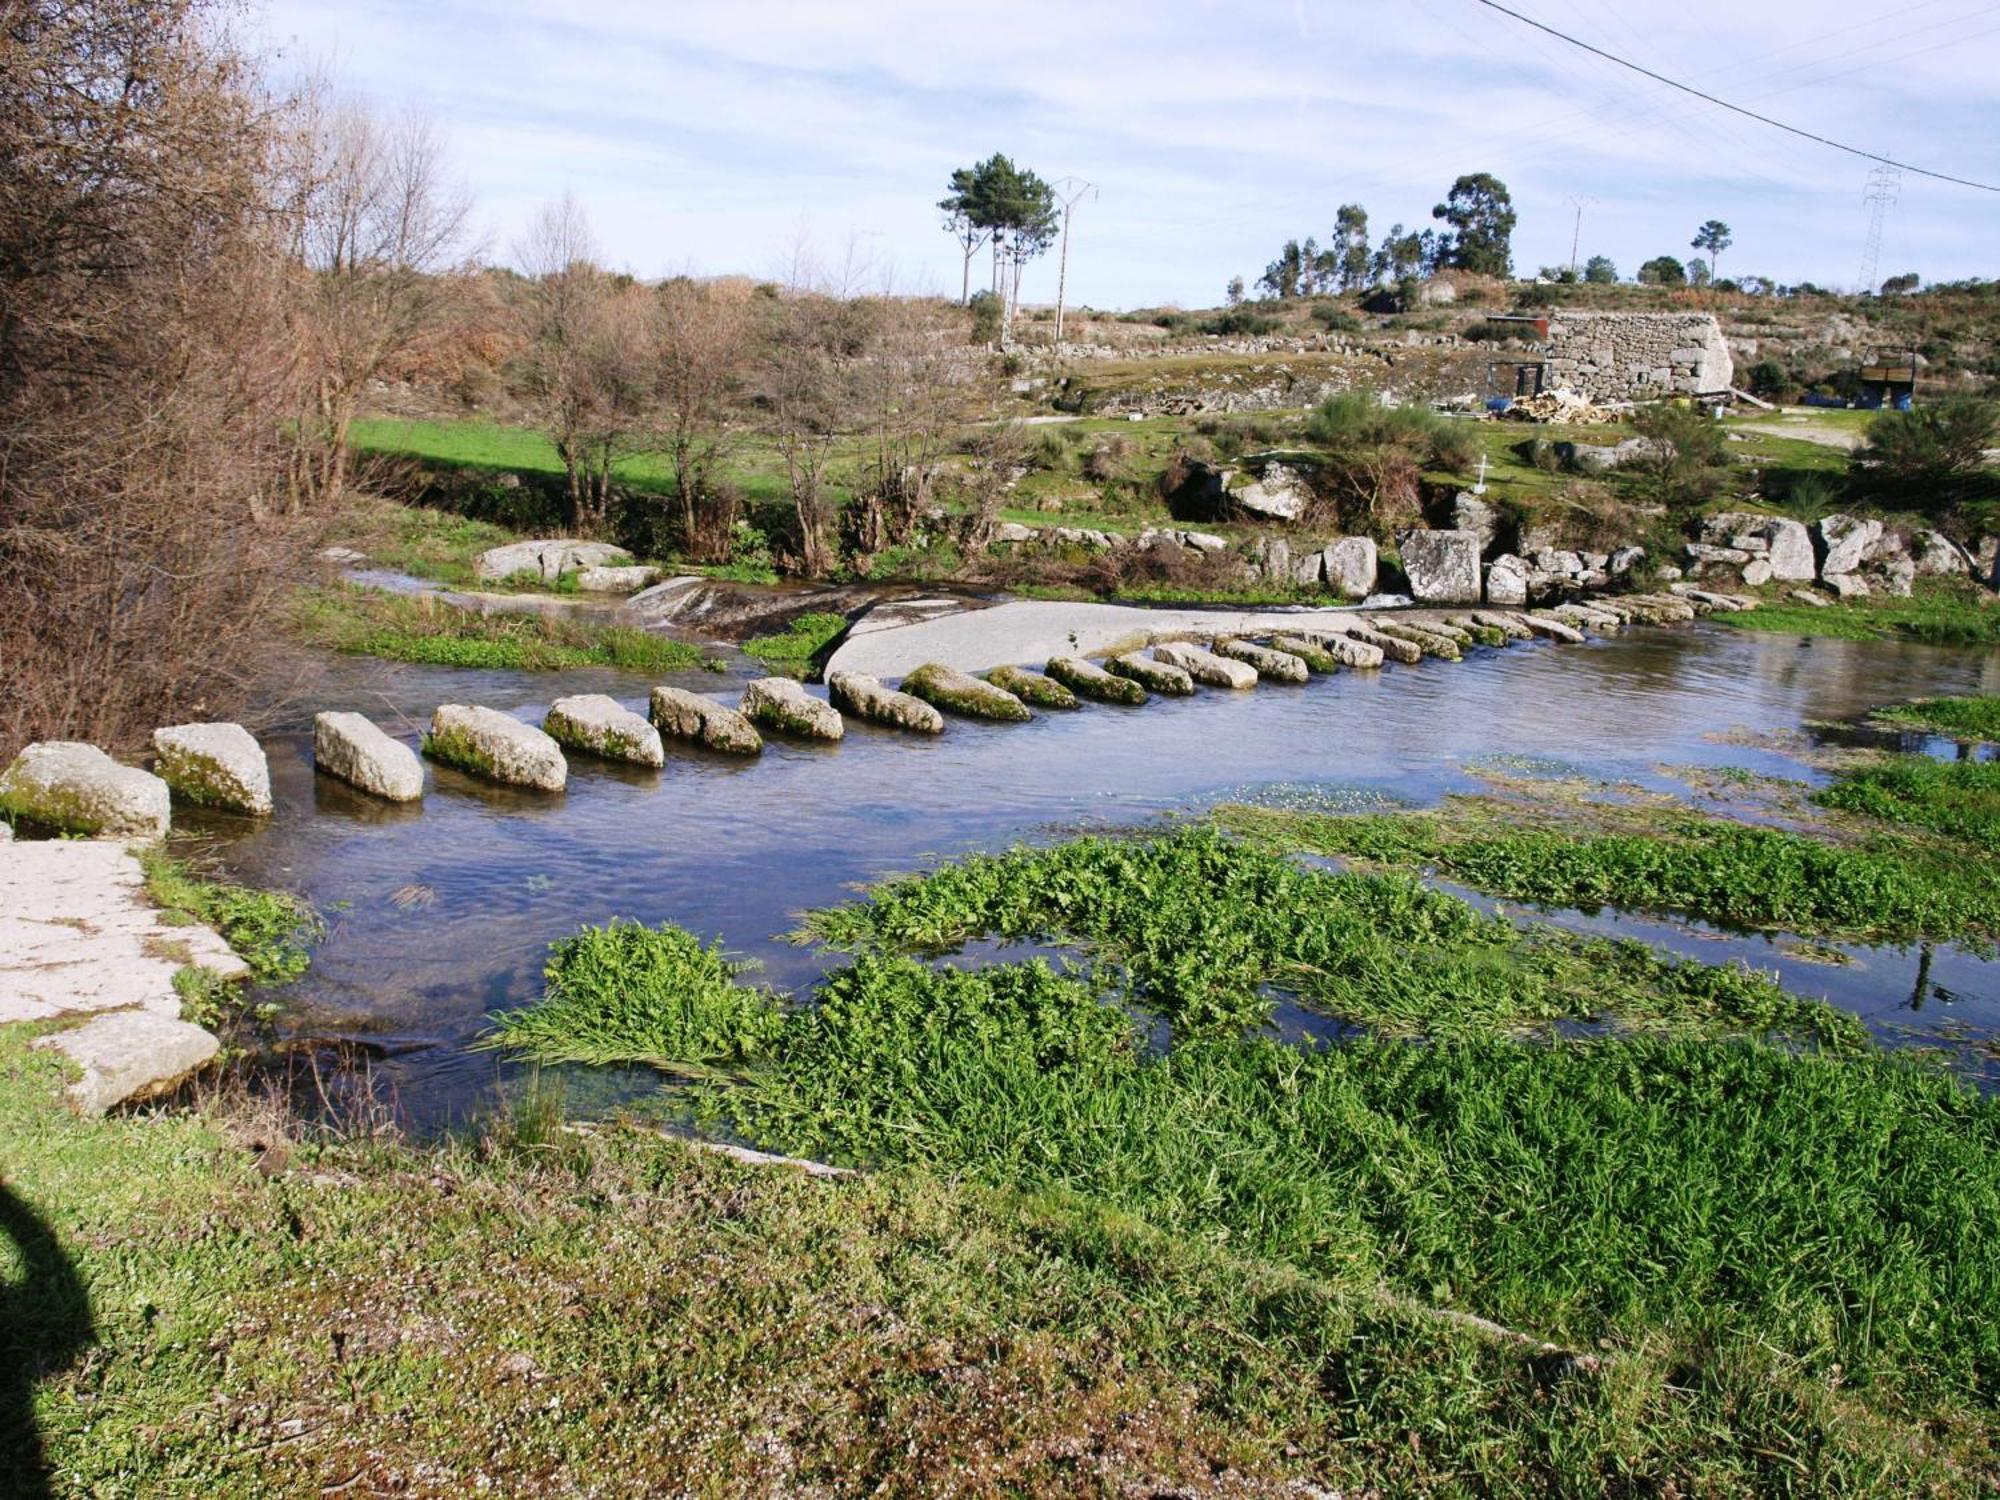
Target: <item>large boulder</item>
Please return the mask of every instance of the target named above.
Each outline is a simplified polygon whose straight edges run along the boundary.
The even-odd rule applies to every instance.
[[[1555,445],[1555,453],[1560,461],[1578,473],[1595,474],[1620,469],[1649,458],[1654,451],[1652,441],[1642,437],[1632,437],[1612,445],[1600,445],[1560,442]]]
[[[1327,587],[1344,599],[1365,599],[1375,590],[1379,572],[1379,558],[1375,542],[1368,537],[1352,536],[1334,539],[1320,554],[1320,569]]]
[[[268,815],[273,809],[268,761],[256,739],[240,725],[226,721],[162,727],[153,734],[157,774],[166,781],[172,793],[193,804],[254,816]]]
[[[1298,469],[1278,462],[1269,462],[1253,480],[1228,485],[1229,498],[1236,510],[1253,519],[1292,521],[1304,514],[1314,499],[1311,487]]]
[[[938,709],[914,695],[888,689],[874,676],[848,672],[832,672],[827,679],[830,698],[841,711],[870,721],[925,734],[941,734],[946,727]]]
[[[545,732],[503,713],[483,706],[447,704],[435,709],[430,730],[423,741],[423,752],[442,763],[495,783],[554,793],[565,789],[568,767],[559,744]]]
[[[1769,564],[1771,578],[1784,582],[1805,582],[1817,577],[1816,557],[1811,534],[1803,523],[1785,517],[1731,512],[1707,517],[1702,526],[1702,538],[1705,542],[1761,555]]]
[[[167,782],[148,772],[121,764],[96,747],[82,742],[49,741],[29,744],[0,777],[0,812],[62,833],[96,837],[155,839],[164,837],[170,827],[170,794]]]
[[[362,715],[350,712],[322,712],[315,716],[314,737],[315,768],[370,794],[393,802],[415,802],[423,794],[423,770],[414,752]]]
[[[661,576],[661,569],[646,565],[596,566],[583,568],[576,575],[576,587],[584,592],[633,594],[658,582]]]
[[[1821,519],[1814,528],[1821,578],[1829,578],[1857,571],[1866,559],[1869,549],[1881,540],[1884,528],[1879,520],[1858,518],[1844,514],[1834,514]]]
[[[829,702],[811,696],[795,679],[767,676],[747,683],[740,705],[742,713],[757,725],[780,733],[826,741],[838,741],[844,737],[844,722],[839,712]]]
[[[1932,530],[1921,530],[1914,537],[1913,558],[1917,574],[1921,576],[1963,576],[1971,572],[1972,564],[1963,549],[1939,532]]]
[[[1080,708],[1079,698],[1072,690],[1052,677],[1010,665],[994,668],[984,675],[989,682],[1009,693],[1031,707],[1068,711]]]
[[[552,703],[543,721],[543,731],[561,746],[609,759],[657,769],[666,763],[660,732],[643,716],[625,708],[607,694],[569,695]]]
[[[1425,604],[1478,604],[1482,597],[1479,538],[1468,530],[1414,530],[1403,534],[1398,541],[1402,564],[1414,598]]]
[[[670,686],[656,686],[651,693],[649,717],[663,735],[697,743],[709,749],[729,754],[756,755],[764,748],[760,734],[745,714],[702,695]]]
[[[1164,661],[1147,659],[1132,652],[1110,658],[1106,663],[1106,670],[1119,677],[1127,679],[1147,691],[1181,697],[1192,696],[1195,690],[1193,679],[1187,672]]]
[[[1511,554],[1501,554],[1486,569],[1485,592],[1486,601],[1496,606],[1522,606],[1529,601],[1529,569],[1522,559]]]
[[[547,582],[553,582],[566,572],[629,564],[633,561],[630,552],[610,544],[566,539],[546,539],[507,544],[482,552],[474,562],[475,577],[482,581],[501,581],[523,574],[532,574]]]
[[[199,1026],[142,1010],[121,1010],[98,1016],[84,1024],[49,1036],[41,1045],[63,1052],[80,1070],[82,1076],[67,1091],[73,1106],[86,1115],[101,1115],[119,1104],[156,1097],[171,1091],[184,1080],[208,1065],[219,1054],[219,1039]]]

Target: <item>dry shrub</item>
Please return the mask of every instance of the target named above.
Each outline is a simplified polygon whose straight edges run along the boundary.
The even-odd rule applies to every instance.
[[[242,60],[223,46],[203,0],[105,0],[84,4],[10,4],[0,45],[0,657],[8,689],[0,703],[0,756],[35,738],[64,737],[129,746],[158,723],[228,712],[257,665],[260,628],[310,540],[311,520],[285,512],[283,423],[297,358],[285,330],[289,275],[267,201],[269,161],[264,112]]]

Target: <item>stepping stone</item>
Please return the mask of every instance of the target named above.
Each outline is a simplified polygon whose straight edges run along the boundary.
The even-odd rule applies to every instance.
[[[1050,679],[1072,690],[1080,697],[1100,702],[1128,706],[1139,706],[1148,702],[1148,695],[1141,683],[1114,675],[1081,657],[1055,657],[1046,662],[1045,671]]]
[[[422,798],[424,773],[415,753],[360,714],[349,712],[322,712],[315,716],[313,749],[315,769],[377,797],[396,802],[414,802]]]
[[[1311,673],[1328,674],[1335,672],[1341,664],[1335,655],[1303,637],[1280,634],[1272,636],[1272,649],[1298,659]]]
[[[903,678],[901,686],[905,693],[913,695],[938,708],[969,717],[1005,722],[1026,722],[1034,716],[1028,706],[1010,692],[940,663],[922,664]]]
[[[1469,643],[1496,648],[1504,648],[1512,643],[1513,637],[1505,629],[1481,623],[1469,615],[1449,617],[1444,623],[1465,636]]]
[[[1411,628],[1437,636],[1449,641],[1463,649],[1477,643],[1473,634],[1464,628],[1451,624],[1448,620],[1435,617],[1427,617],[1422,619],[1405,622]]]
[[[827,678],[830,700],[841,710],[866,720],[929,735],[943,734],[945,727],[944,717],[932,705],[910,694],[885,688],[876,677],[858,673],[834,672]]]
[[[729,754],[756,755],[764,748],[761,736],[746,714],[699,694],[669,686],[656,686],[651,693],[649,717],[661,734],[697,743],[709,749]]]
[[[1169,696],[1192,696],[1196,688],[1191,675],[1182,669],[1159,660],[1148,660],[1135,655],[1129,654],[1111,657],[1106,664],[1107,671],[1117,676],[1127,678],[1149,691]]]
[[[1449,638],[1401,621],[1383,621],[1376,628],[1384,635],[1415,645],[1422,654],[1450,661],[1462,660],[1462,654],[1457,643]]]
[[[570,695],[553,702],[545,718],[543,730],[560,745],[607,759],[654,768],[664,767],[665,755],[659,731],[643,716],[625,708],[607,694]]]
[[[986,673],[986,680],[1032,707],[1059,710],[1075,710],[1081,706],[1077,695],[1069,688],[1047,676],[1013,666],[1002,666]]]
[[[268,815],[273,809],[268,762],[257,740],[239,724],[227,722],[185,724],[156,729],[152,737],[156,758],[156,772],[168,785],[173,794],[194,804],[252,816]]]
[[[1363,670],[1380,669],[1388,653],[1382,645],[1363,638],[1374,633],[1364,630],[1350,633],[1305,633],[1300,636],[1301,640],[1320,649],[1336,659],[1344,667]],[[1399,649],[1404,649],[1408,643],[1392,642]]]
[[[1358,624],[1348,627],[1347,638],[1372,646],[1382,657],[1408,665],[1417,664],[1424,656],[1424,648],[1418,643],[1385,633],[1371,626]]]
[[[1568,644],[1583,644],[1587,639],[1584,633],[1569,623],[1551,614],[1543,612],[1533,612],[1525,617],[1537,634]]]
[[[1514,641],[1532,640],[1534,633],[1520,616],[1505,611],[1478,611],[1470,616],[1475,622],[1501,631]]]
[[[552,793],[564,790],[568,766],[558,743],[547,734],[504,713],[481,706],[446,704],[436,709],[422,748],[432,758],[490,782]]]
[[[220,1047],[219,1039],[199,1026],[141,1009],[105,1013],[78,1027],[54,1034],[38,1044],[61,1052],[81,1069],[83,1077],[69,1087],[68,1096],[79,1112],[96,1117],[121,1104],[163,1095],[215,1059]]]
[[[844,721],[833,705],[811,695],[795,680],[782,677],[765,677],[748,683],[741,701],[742,712],[752,721],[763,728],[800,737],[832,742],[844,738]]]
[[[1303,683],[1309,680],[1311,674],[1307,663],[1296,655],[1231,638],[1220,638],[1210,648],[1216,656],[1230,659],[1251,666],[1261,679],[1286,683]]]
[[[1247,663],[1228,659],[1199,646],[1185,642],[1164,642],[1152,647],[1154,659],[1185,672],[1195,681],[1204,685],[1232,690],[1247,690],[1255,687],[1258,680],[1258,670]]]
[[[60,833],[91,837],[157,839],[165,836],[170,826],[170,795],[167,783],[151,773],[119,763],[97,747],[83,742],[49,741],[27,745],[0,776],[0,810]]]

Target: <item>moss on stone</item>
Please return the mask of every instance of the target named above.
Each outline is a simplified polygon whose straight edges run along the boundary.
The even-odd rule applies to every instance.
[[[1145,688],[1137,682],[1110,674],[1092,664],[1077,658],[1056,657],[1049,660],[1045,668],[1048,677],[1085,697],[1101,702],[1126,706],[1142,706],[1150,700]]]
[[[1079,697],[1067,687],[1048,676],[1005,665],[986,674],[987,682],[1035,707],[1058,710],[1074,710],[1080,707]]]
[[[1024,722],[1032,718],[1032,710],[1010,692],[937,663],[926,663],[905,676],[900,689],[940,709],[978,718],[1006,722]]]

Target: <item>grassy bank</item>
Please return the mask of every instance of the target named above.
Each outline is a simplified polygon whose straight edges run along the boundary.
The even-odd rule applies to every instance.
[[[1909,598],[1877,597],[1839,602],[1820,607],[1777,601],[1750,611],[1717,614],[1713,619],[1731,628],[1776,633],[1850,640],[1901,640],[1941,646],[1989,647],[2000,644],[2000,602],[1975,586],[1925,582]]]
[[[479,668],[545,670],[600,666],[651,672],[683,671],[708,664],[701,648],[640,629],[554,613],[480,614],[428,596],[398,596],[354,586],[313,590],[301,596],[294,610],[295,631],[305,642],[341,652],[423,664]]]
[[[1876,710],[1870,718],[1900,727],[1915,729],[1964,740],[2000,741],[2000,696],[1972,696],[1923,699]]]
[[[818,655],[846,630],[848,622],[843,614],[816,611],[797,618],[781,633],[751,637],[743,646],[744,652],[773,669],[793,676],[803,676]]]

